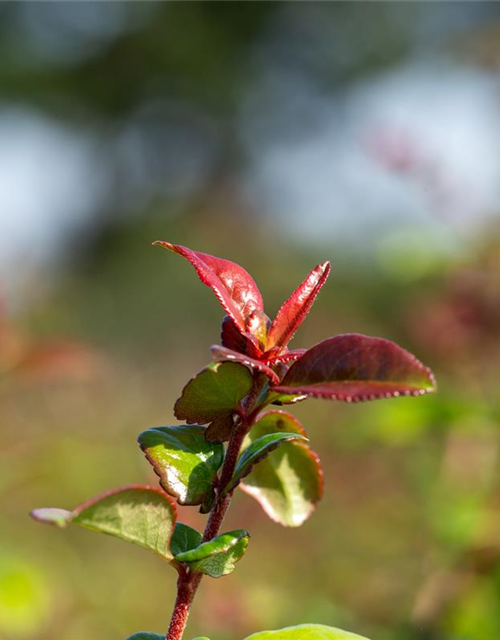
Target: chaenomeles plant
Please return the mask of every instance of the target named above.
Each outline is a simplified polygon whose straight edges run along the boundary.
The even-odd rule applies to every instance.
[[[285,302],[272,322],[264,312],[261,293],[247,271],[233,262],[165,242],[156,243],[189,260],[203,283],[211,288],[227,313],[222,323],[221,346],[211,347],[215,361],[188,381],[174,407],[175,416],[187,424],[151,428],[139,434],[138,443],[159,478],[160,488],[131,485],[104,493],[70,511],[56,508],[35,509],[31,515],[38,521],[64,528],[71,523],[126,540],[153,551],[178,571],[177,596],[167,635],[139,631],[127,640],[181,640],[194,596],[204,575],[217,578],[231,573],[245,552],[250,538],[245,529],[219,533],[234,491],[239,487],[257,500],[271,519],[285,526],[300,526],[312,513],[323,492],[323,474],[317,454],[310,449],[304,429],[292,415],[281,409],[262,411],[270,405],[288,405],[313,397],[349,402],[418,395],[436,390],[434,376],[413,355],[388,340],[349,333],[326,339],[310,349],[288,350],[288,345],[329,275],[330,262],[318,264]],[[361,640],[360,636],[322,625],[303,625],[251,635],[252,640],[342,640]],[[177,520],[177,505],[196,506],[209,517],[203,534]]]

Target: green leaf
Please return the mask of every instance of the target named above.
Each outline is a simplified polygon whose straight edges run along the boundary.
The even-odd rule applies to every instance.
[[[165,635],[158,634],[150,632],[142,632],[144,631],[135,633],[127,638],[126,640],[165,640]]]
[[[239,458],[231,480],[227,487],[222,492],[224,495],[230,492],[239,484],[241,480],[251,472],[253,467],[258,463],[262,461],[273,451],[286,442],[297,440],[308,441],[305,435],[295,432],[268,432],[254,440],[245,448]]]
[[[170,546],[172,554],[175,556],[179,554],[193,549],[199,546],[202,540],[202,535],[195,529],[183,523],[177,522],[175,528],[174,533],[172,537]]]
[[[207,440],[214,442],[222,442],[229,439],[234,423],[233,416],[239,411],[241,401],[247,396],[253,385],[253,378],[247,367],[235,362],[219,362],[208,366],[188,382],[174,408],[175,416],[181,420],[185,420],[190,424],[210,424],[205,434]]]
[[[248,545],[249,537],[249,533],[244,530],[234,530],[218,536],[212,540],[201,544],[197,547],[184,553],[176,554],[175,560],[183,564],[187,564],[192,570],[200,572],[215,578],[231,573],[234,569],[235,563],[241,559]]]
[[[150,550],[169,561],[173,558],[170,548],[170,540],[172,536],[176,519],[176,504],[161,490],[139,485],[131,485],[110,491],[80,505],[70,512],[59,509],[38,509],[30,513],[35,520],[61,527],[74,523],[91,530],[108,534]]]
[[[184,426],[158,427],[149,429],[140,434],[138,438],[139,444],[160,480],[160,484],[167,493],[176,498],[178,503],[184,505],[194,505],[203,504],[209,511],[215,497],[213,484],[224,457],[224,445],[207,442],[205,438],[206,427],[196,425],[190,426]]]
[[[256,466],[240,485],[243,490],[256,499],[270,518],[283,526],[296,527],[301,525],[313,512],[323,493],[323,474],[318,455],[302,442],[289,442],[284,444]],[[305,435],[304,427],[291,415],[279,409],[264,414],[253,427],[245,442],[257,441],[267,434],[284,431]]]
[[[269,404],[275,404],[279,406],[286,404],[296,404],[305,400],[309,397],[305,395],[294,395],[287,393],[279,393],[272,388],[267,397]]]
[[[280,406],[290,404],[296,404],[303,401],[309,397],[306,395],[296,395],[279,393],[273,390],[269,394],[268,399],[269,403]]]
[[[258,632],[247,637],[245,640],[368,640],[368,639],[352,633],[324,625],[316,624],[304,624],[278,630]]]

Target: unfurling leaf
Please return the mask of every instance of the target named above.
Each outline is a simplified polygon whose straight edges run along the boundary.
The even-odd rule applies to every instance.
[[[266,375],[273,384],[279,384],[280,379],[274,371],[262,361],[256,360],[245,355],[224,347],[217,345],[212,345],[211,350],[214,357],[221,361],[235,361],[245,365],[250,368]]]
[[[253,378],[247,367],[235,362],[219,362],[209,366],[193,377],[183,390],[181,398],[175,403],[174,412],[176,417],[191,424],[202,424],[211,423],[205,434],[207,439],[212,442],[220,442],[229,439],[234,423],[233,416],[239,412],[241,402],[250,391],[253,385]]]
[[[368,337],[358,334],[346,334],[327,339],[311,348],[291,366],[279,386],[273,389],[274,393],[293,395],[301,394],[309,396],[351,402],[401,396],[415,396],[434,391],[436,387],[432,372],[411,354],[394,343],[384,339]]]
[[[255,309],[246,319],[246,326],[249,332],[257,341],[259,349],[263,351],[266,347],[268,330],[270,329],[271,322],[268,316],[261,310]]]
[[[251,472],[253,467],[258,463],[262,462],[270,453],[285,443],[294,440],[298,440],[307,441],[307,437],[303,434],[291,431],[293,432],[268,432],[254,440],[244,449],[239,458],[234,471],[232,478],[227,487],[223,488],[222,495],[226,494],[234,490],[241,480]]]
[[[316,266],[302,283],[292,294],[286,301],[279,310],[269,330],[266,348],[270,349],[274,347],[285,347],[291,339],[307,315],[319,292],[326,281],[330,272],[331,266],[329,260]]]
[[[303,624],[278,630],[258,632],[247,637],[245,640],[368,640],[367,638],[335,628],[324,625],[314,624]]]
[[[221,342],[222,346],[242,354],[248,355],[250,357],[255,358],[261,355],[261,350],[258,346],[258,339],[247,332],[243,333],[231,318],[230,316],[226,315],[222,321],[221,332]]]
[[[211,288],[223,307],[242,332],[246,332],[246,320],[254,310],[263,311],[262,297],[258,288],[251,276],[240,266],[228,260],[218,258],[208,254],[197,252],[185,247],[162,241],[158,241],[154,243],[182,256],[188,260],[195,269],[202,283]]]
[[[175,528],[171,541],[171,551],[174,557],[177,555],[193,549],[199,546],[202,540],[202,536],[198,531],[183,523],[177,522]]]
[[[202,504],[209,510],[215,496],[213,484],[217,476],[217,472],[223,461],[224,453],[223,444],[209,443],[205,438],[206,427],[197,425],[182,425],[151,428],[141,433],[138,438],[139,444],[160,480],[160,484],[167,493],[176,498],[179,504],[188,505],[195,505]]]
[[[37,521],[64,527],[71,523],[116,537],[150,550],[169,561],[173,558],[170,548],[170,540],[173,533],[176,519],[176,509],[173,500],[161,490],[144,486],[132,485],[107,492],[78,506],[72,512],[59,509],[37,509],[31,512],[31,516]]]
[[[141,631],[134,634],[130,636],[125,640],[165,640],[165,634],[162,635],[150,632]]]
[[[240,485],[243,490],[256,499],[271,519],[284,526],[295,527],[300,526],[313,512],[323,493],[323,474],[317,454],[304,442],[291,441],[284,444],[256,466]],[[305,431],[297,420],[291,415],[283,411],[276,411],[265,413],[253,427],[245,442],[256,442],[268,434],[285,431],[305,435]]]
[[[249,537],[249,533],[244,530],[236,530],[222,534],[211,540],[201,544],[195,548],[179,554],[175,555],[175,561],[187,565],[194,571],[200,572],[215,578],[231,573],[234,569],[235,563],[241,559],[248,545]]]

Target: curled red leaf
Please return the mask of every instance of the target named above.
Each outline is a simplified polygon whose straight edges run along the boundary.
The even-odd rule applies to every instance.
[[[265,362],[254,359],[235,351],[216,345],[211,346],[211,351],[215,359],[226,361],[236,361],[241,363],[268,376],[273,384],[279,384],[280,379],[276,372],[268,366]]]
[[[269,330],[267,342],[267,348],[269,349],[275,346],[283,347],[287,345],[307,315],[319,292],[329,275],[331,268],[330,262],[327,261],[318,265],[312,270],[301,284],[286,301],[279,310]]]
[[[248,332],[242,333],[231,317],[226,315],[223,320],[221,330],[221,342],[222,346],[237,352],[248,355],[253,358],[259,358],[262,352],[262,351],[258,346],[258,340]]]

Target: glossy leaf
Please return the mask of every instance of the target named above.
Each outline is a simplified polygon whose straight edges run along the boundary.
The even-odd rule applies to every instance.
[[[244,640],[368,640],[367,638],[329,626],[316,624],[304,624],[272,631],[262,631],[249,636]]]
[[[323,474],[318,456],[306,443],[293,441],[286,443],[258,464],[240,485],[243,490],[256,499],[270,518],[281,525],[292,527],[300,526],[313,512],[323,493]],[[305,435],[303,427],[293,416],[283,411],[270,411],[262,416],[256,423],[247,437],[246,442],[257,441],[267,434],[285,431]]]
[[[162,635],[150,632],[141,631],[134,634],[130,636],[125,640],[165,640],[165,634]]]
[[[269,394],[268,398],[269,402],[275,405],[281,406],[283,405],[296,404],[305,400],[309,397],[304,394],[288,394],[276,392],[274,388]]]
[[[226,315],[222,321],[221,332],[221,343],[223,347],[230,349],[239,353],[247,355],[253,358],[259,357],[262,351],[259,347],[257,338],[246,332],[242,333],[231,317]]]
[[[254,466],[262,461],[273,451],[286,442],[297,440],[307,441],[307,437],[303,434],[290,432],[273,432],[271,433],[266,433],[251,442],[243,451],[238,460],[234,473],[230,482],[227,487],[223,489],[223,494],[229,493],[239,484],[241,480],[251,472]]]
[[[174,556],[196,548],[201,544],[202,536],[197,530],[183,523],[177,522],[175,528],[171,541],[171,551]]]
[[[170,561],[173,557],[170,548],[170,540],[173,533],[176,519],[175,503],[162,490],[138,485],[132,485],[110,491],[80,505],[72,511],[57,509],[35,509],[31,514],[35,520],[64,528],[71,523],[96,531],[111,535],[153,551],[163,558]]]
[[[384,339],[365,336],[358,334],[346,334],[330,338],[316,345],[308,351],[291,366],[280,385],[274,388],[274,392],[284,394],[303,394],[309,396],[351,402],[403,396],[417,396],[435,390],[435,382],[432,372],[411,354],[394,343]]]
[[[203,370],[190,381],[183,390],[181,398],[175,403],[174,412],[176,417],[191,424],[195,423],[202,424],[211,423],[205,435],[208,441],[221,442],[229,438],[234,422],[233,417],[240,408],[240,403],[250,391],[253,385],[253,378],[247,367],[235,362],[219,362],[211,365]]]
[[[330,262],[327,261],[316,266],[301,284],[286,301],[279,310],[274,321],[272,322],[267,339],[267,348],[269,349],[276,346],[281,347],[285,347],[291,339],[296,331],[307,315],[319,292],[329,275],[331,268]]]
[[[263,304],[262,297],[258,288],[251,276],[240,266],[233,262],[206,254],[194,251],[188,248],[162,241],[158,241],[154,243],[182,256],[188,260],[195,269],[202,283],[211,288],[227,313],[242,331],[246,331],[246,320],[254,310],[263,310]]]
[[[180,505],[193,505],[204,504],[208,507],[215,496],[213,485],[224,457],[223,444],[209,443],[205,438],[206,427],[197,425],[182,425],[151,428],[140,434],[138,438],[139,444],[160,480],[160,484],[167,493],[176,498]]]
[[[214,357],[222,361],[237,361],[252,369],[263,373],[270,378],[270,381],[274,384],[279,384],[280,379],[274,371],[262,361],[256,360],[237,352],[218,345],[212,345],[211,350]]]
[[[248,545],[249,537],[249,533],[244,530],[236,530],[222,534],[211,540],[201,544],[194,549],[174,556],[176,561],[187,565],[194,571],[200,572],[215,578],[231,573],[235,567],[235,563],[241,559]]]

